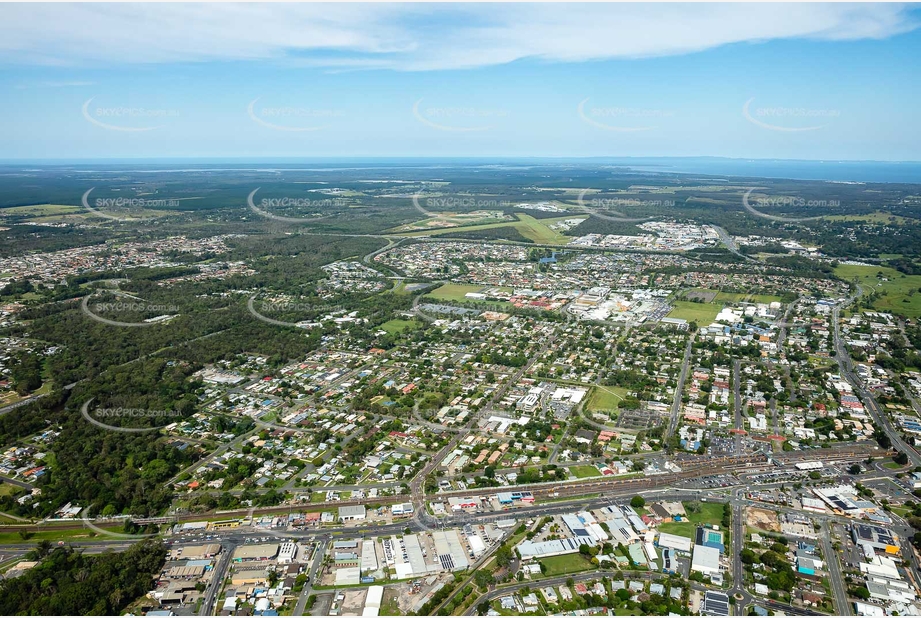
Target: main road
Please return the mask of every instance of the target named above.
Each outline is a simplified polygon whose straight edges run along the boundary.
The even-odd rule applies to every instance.
[[[861,398],[878,427],[882,428],[893,446],[907,455],[913,467],[921,466],[921,455],[911,446],[905,442],[885,411],[881,410],[874,396],[864,387],[862,382],[853,371],[853,363],[845,346],[840,333],[840,311],[841,307],[855,301],[862,293],[862,289],[858,286],[855,294],[844,301],[835,305],[832,312],[835,352],[841,376],[850,383],[855,391]]]

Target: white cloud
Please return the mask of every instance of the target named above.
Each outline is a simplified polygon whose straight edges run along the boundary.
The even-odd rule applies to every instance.
[[[685,54],[727,44],[789,38],[844,40],[887,37],[915,29],[918,24],[908,5],[888,4],[281,4],[162,4],[0,4],[0,62],[7,64],[43,64],[62,65],[203,62],[218,60],[273,60],[340,70],[386,68],[401,70],[459,69],[501,64],[529,58],[563,62]]]

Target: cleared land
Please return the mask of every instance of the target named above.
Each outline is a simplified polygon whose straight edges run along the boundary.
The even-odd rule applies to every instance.
[[[627,389],[619,387],[605,386],[596,386],[586,404],[586,408],[588,412],[616,410],[619,404],[626,396]]]
[[[720,525],[723,517],[723,504],[719,503],[696,503],[696,507],[693,503],[683,503],[686,511],[688,520],[696,524],[703,524]],[[697,512],[692,512],[692,509],[697,509]]]
[[[881,311],[901,314],[913,318],[921,317],[921,275],[905,275],[892,268],[873,266],[839,265],[835,270],[835,274],[845,280],[851,281],[856,278],[866,294],[877,292],[883,295],[873,303],[873,309]]]
[[[693,539],[695,538],[697,525],[694,523],[683,521],[681,522],[666,522],[659,525],[658,530],[666,533]]]
[[[395,334],[414,329],[420,328],[420,324],[414,320],[393,319],[381,325],[381,329],[386,331],[389,334]]]
[[[6,215],[11,216],[30,216],[40,217],[71,214],[77,213],[83,210],[83,207],[69,205],[47,204],[12,207],[0,209],[0,216]]]
[[[425,295],[425,297],[439,300],[460,301],[469,301],[470,299],[464,296],[470,292],[479,292],[485,288],[479,285],[457,284],[449,283],[442,286]]]
[[[593,466],[575,466],[568,469],[577,478],[588,478],[598,476],[602,476],[598,469]]]
[[[577,553],[550,557],[539,560],[547,569],[545,575],[549,577],[584,571],[593,568],[591,564],[585,557]]]
[[[584,219],[588,217],[575,215],[546,219],[538,219],[523,213],[514,213],[518,220],[481,225],[459,226],[399,234],[402,236],[413,237],[431,236],[464,231],[474,231],[509,227],[513,227],[524,237],[538,244],[544,244],[559,245],[566,244],[572,239],[558,231],[550,229],[549,225],[567,219]]]
[[[668,317],[697,322],[701,326],[705,326],[711,323],[722,308],[722,304],[706,303],[699,303],[684,301],[669,301],[674,305],[674,309],[668,314]]]

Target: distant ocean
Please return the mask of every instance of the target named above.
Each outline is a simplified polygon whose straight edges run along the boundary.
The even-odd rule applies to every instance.
[[[617,163],[638,171],[673,173],[700,174],[721,176],[776,178],[845,182],[884,183],[921,183],[921,162],[834,161],[761,160],[688,158],[684,159],[623,159]]]
[[[252,171],[271,173],[292,170],[316,171],[380,169],[415,169],[489,168],[513,170],[555,165],[574,166],[613,166],[645,172],[653,172],[751,178],[779,178],[836,182],[921,184],[921,162],[841,161],[788,160],[774,159],[739,159],[712,157],[608,157],[562,158],[541,157],[527,158],[498,158],[397,157],[393,158],[337,158],[315,159],[293,158],[261,159],[172,159],[93,161],[0,161],[0,167],[22,168],[26,166],[37,169],[56,167],[85,171],[90,170],[112,173],[122,170],[145,172]]]

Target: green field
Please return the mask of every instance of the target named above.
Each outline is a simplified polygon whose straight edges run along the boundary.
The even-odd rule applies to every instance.
[[[684,521],[680,522],[666,522],[659,525],[658,530],[666,533],[693,539],[695,538],[696,530],[696,524],[689,522]]]
[[[545,576],[550,577],[589,570],[592,566],[590,562],[580,554],[576,553],[550,557],[539,560],[547,568]]]
[[[671,318],[684,319],[690,322],[694,321],[700,326],[706,326],[713,322],[723,305],[715,303],[698,303],[686,301],[669,301],[674,305],[674,309],[667,315]]]
[[[897,313],[913,318],[921,317],[921,275],[905,275],[892,268],[873,266],[839,265],[835,270],[835,274],[846,281],[857,279],[865,294],[869,294],[875,291],[884,295],[873,304],[874,309],[885,312]],[[882,273],[882,277],[888,280],[877,279],[877,273]]]
[[[72,214],[82,211],[82,207],[68,205],[46,204],[41,205],[21,206],[0,209],[0,216],[6,215],[21,216],[34,216],[39,217]]]
[[[696,524],[703,524],[720,525],[723,517],[723,505],[720,503],[699,503],[700,508],[700,512],[696,513],[692,513],[688,508],[688,503],[683,503],[687,514],[687,519]]]
[[[601,476],[601,474],[598,469],[593,466],[584,465],[586,466],[574,466],[569,468],[569,470],[577,479]]]
[[[727,292],[719,292],[713,301],[716,303],[740,302],[757,303],[761,303],[768,304],[772,302],[780,302],[781,298],[777,296],[765,294],[747,294]]]
[[[536,219],[529,215],[521,213],[514,213],[518,220],[480,225],[475,225],[434,229],[399,234],[403,236],[412,237],[432,236],[463,231],[475,231],[509,227],[514,227],[521,235],[535,243],[557,245],[566,244],[572,239],[559,232],[551,229],[547,225],[567,219],[580,218],[584,219],[588,216],[568,216],[546,219]]]
[[[627,389],[619,387],[603,386],[596,386],[586,404],[586,410],[590,412],[615,410],[618,408],[619,402],[623,400],[627,393]]]
[[[438,300],[457,301],[470,301],[465,295],[470,292],[478,292],[484,289],[484,286],[464,284],[459,284],[447,283],[427,294],[425,298],[430,298]]]
[[[416,320],[393,319],[382,324],[380,328],[390,334],[396,334],[401,333],[407,330],[412,330],[420,328],[422,326]]]

